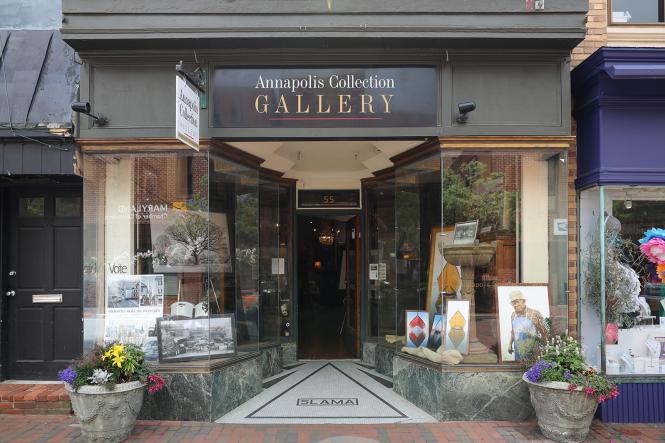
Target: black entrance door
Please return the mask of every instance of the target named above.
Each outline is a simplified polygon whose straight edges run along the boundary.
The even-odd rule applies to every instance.
[[[80,186],[63,188],[53,185],[46,187],[26,187],[10,191],[5,214],[9,215],[7,259],[4,296],[8,307],[8,379],[55,379],[59,370],[67,366],[72,359],[80,355],[82,348],[81,284],[82,280],[82,203]]]

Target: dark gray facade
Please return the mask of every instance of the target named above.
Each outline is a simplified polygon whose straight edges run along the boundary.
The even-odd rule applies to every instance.
[[[569,63],[570,51],[585,35],[586,0],[548,2],[544,11],[526,11],[524,1],[500,0],[485,2],[423,0],[414,4],[395,0],[270,1],[252,0],[243,2],[202,0],[189,1],[125,0],[104,3],[81,0],[63,0],[63,34],[66,42],[79,52],[82,60],[80,100],[90,102],[93,111],[108,116],[108,124],[101,127],[82,116],[77,134],[82,140],[122,139],[125,147],[140,139],[174,139],[175,66],[181,59],[189,71],[198,66],[210,78],[217,67],[265,67],[405,66],[424,65],[437,67],[437,111],[436,125],[427,127],[339,128],[220,128],[213,125],[215,93],[210,83],[206,89],[208,107],[200,110],[200,138],[241,141],[295,139],[363,138],[368,140],[463,136],[567,136],[571,135]],[[379,372],[394,372],[395,354],[377,346],[374,364]],[[477,108],[466,123],[457,123],[456,114],[459,102],[475,101]],[[440,418],[446,419],[445,404],[429,408]],[[498,410],[513,400],[512,395],[502,395]],[[529,402],[519,392],[520,408]],[[488,380],[506,384],[505,380],[489,376]],[[446,379],[436,374],[441,390]]]

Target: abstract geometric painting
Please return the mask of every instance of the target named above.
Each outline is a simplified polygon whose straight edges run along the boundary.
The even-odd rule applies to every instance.
[[[467,300],[450,300],[447,302],[446,313],[447,322],[445,330],[445,350],[457,350],[464,355],[468,354],[469,336],[468,337],[469,325],[469,316],[470,302]]]
[[[427,346],[429,334],[429,313],[426,311],[412,311],[406,310],[406,347],[415,348],[423,346]]]

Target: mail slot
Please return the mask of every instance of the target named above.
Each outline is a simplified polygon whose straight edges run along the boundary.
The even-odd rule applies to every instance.
[[[62,303],[62,294],[33,294],[32,298],[32,302],[35,303]]]

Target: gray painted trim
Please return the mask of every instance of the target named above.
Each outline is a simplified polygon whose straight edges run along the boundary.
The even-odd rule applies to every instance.
[[[74,164],[75,147],[73,141],[69,140],[65,141],[44,139],[44,144],[22,139],[0,140],[0,173],[10,175],[74,175],[73,162]]]
[[[495,0],[480,2],[470,2],[466,0],[421,0],[417,2],[405,2],[401,0],[334,0],[330,11],[325,1],[271,0],[271,13],[291,13],[298,14],[319,13],[348,14],[365,12],[370,13],[382,11],[398,14],[412,14],[418,12],[454,12],[483,13],[488,11],[497,12],[525,12],[524,2],[509,0]],[[111,2],[92,2],[88,0],[62,0],[62,9],[64,14],[81,13],[101,13],[110,14],[114,13],[133,14],[141,13],[182,14],[203,14],[216,13],[239,14],[266,14],[266,0],[245,0],[241,2],[230,0],[189,0],[184,3],[180,0],[115,0]],[[584,0],[559,0],[546,4],[546,10],[539,13],[566,11],[587,12],[588,2]]]

